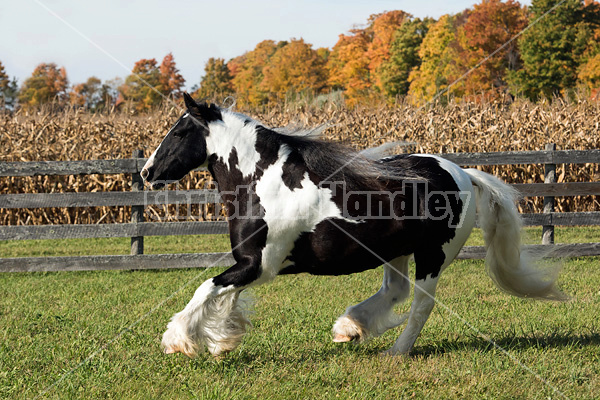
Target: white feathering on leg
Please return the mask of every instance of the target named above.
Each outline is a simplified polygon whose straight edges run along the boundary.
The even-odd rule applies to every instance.
[[[207,288],[213,282],[207,281],[197,291],[194,297],[182,312],[175,314],[168,326],[161,343],[165,353],[173,353],[180,352],[190,357],[194,357],[206,346],[211,354],[217,355],[234,350],[242,340],[250,323],[248,316],[251,303],[250,297],[245,295],[241,296],[239,291],[231,291],[217,296],[207,296]]]

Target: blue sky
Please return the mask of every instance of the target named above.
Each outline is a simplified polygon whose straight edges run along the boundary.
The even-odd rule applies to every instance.
[[[160,62],[167,53],[172,52],[189,88],[200,81],[206,59],[218,56],[227,60],[253,49],[258,42],[267,39],[278,41],[301,37],[315,47],[332,47],[336,42],[339,34],[346,32],[354,26],[364,24],[371,14],[400,9],[419,17],[430,16],[436,18],[447,13],[455,13],[472,6],[477,0],[444,1],[332,0],[290,1],[286,0],[218,1],[110,0],[100,1],[78,0],[0,0],[0,59],[10,76],[16,76],[21,83],[40,62],[53,62],[66,67],[70,83],[79,83],[91,76],[97,76],[103,80],[126,76],[136,60],[143,58],[155,58]],[[81,35],[69,27],[64,21],[73,26]]]

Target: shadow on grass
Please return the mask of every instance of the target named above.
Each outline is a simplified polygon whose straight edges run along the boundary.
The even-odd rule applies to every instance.
[[[378,357],[393,345],[393,341],[384,343],[372,343],[357,344],[351,343],[331,345],[323,343],[323,347],[299,347],[292,351],[286,346],[279,348],[275,346],[268,349],[247,347],[221,357],[215,358],[205,353],[190,361],[194,368],[212,368],[214,373],[222,373],[232,368],[244,367],[246,373],[263,368],[267,365],[275,366],[302,365],[315,365],[321,362],[347,356],[356,357],[363,359]],[[494,340],[497,345],[509,352],[530,349],[560,348],[571,347],[583,347],[593,345],[600,345],[600,333],[590,333],[584,334],[572,332],[568,333],[556,333],[537,335],[506,336]],[[457,340],[441,339],[429,345],[416,345],[408,358],[422,357],[427,358],[455,352],[472,351],[483,353],[498,351],[494,345],[480,337],[472,337],[465,340]]]
[[[492,338],[496,345],[507,351],[534,348],[538,349],[549,348],[580,347],[592,345],[600,345],[600,333],[590,333],[584,334],[570,332],[572,333],[554,333],[538,335],[516,336],[507,336],[497,339]],[[478,350],[481,352],[497,351],[497,347],[483,338],[479,337],[475,337],[469,340],[460,341],[443,339],[431,345],[418,346],[411,352],[411,356],[429,356],[464,350]]]
[[[373,345],[366,344],[358,345],[350,343],[342,345],[326,346],[319,350],[313,349],[309,351],[300,348],[295,355],[273,353],[269,355],[259,352],[255,352],[248,349],[223,360],[229,363],[251,363],[258,358],[268,362],[278,364],[312,362],[317,360],[329,359],[349,354],[360,357],[370,357],[379,356],[390,347],[393,343]],[[506,336],[499,339],[493,339],[496,345],[509,352],[517,350],[574,347],[582,347],[592,345],[600,345],[600,333],[590,333],[586,334],[574,333],[553,333],[544,335],[518,336]],[[411,353],[410,357],[424,356],[423,357],[437,356],[447,353],[466,351],[477,351],[483,353],[497,351],[496,346],[481,337],[474,337],[467,340],[454,340],[442,339],[430,345],[421,346],[417,344]]]

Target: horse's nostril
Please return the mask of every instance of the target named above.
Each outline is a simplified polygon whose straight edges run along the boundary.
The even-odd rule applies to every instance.
[[[143,169],[140,173],[141,177],[145,180],[147,180],[149,173],[148,169]]]

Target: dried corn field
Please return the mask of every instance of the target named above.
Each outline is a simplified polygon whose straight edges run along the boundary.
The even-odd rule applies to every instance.
[[[410,151],[432,153],[542,150],[546,143],[556,143],[558,149],[600,149],[600,102],[557,102],[542,104],[519,101],[509,104],[452,103],[420,109],[407,103],[392,107],[360,108],[351,109],[334,104],[326,104],[320,108],[308,107],[273,108],[259,112],[245,112],[271,127],[288,125],[305,127],[325,125],[324,135],[329,139],[341,141],[358,149],[375,146],[387,141],[402,141],[410,143]],[[143,149],[146,156],[154,150],[179,114],[178,109],[164,108],[147,115],[135,115],[122,111],[105,114],[91,114],[80,111],[53,112],[44,110],[33,113],[0,114],[0,161],[72,160],[129,158],[135,149]],[[130,190],[130,177],[124,174],[54,177],[0,178],[0,193],[38,193]],[[126,206],[66,209],[0,210],[1,224],[46,224],[127,222],[130,217]],[[517,183],[543,182],[543,167],[539,165],[485,167],[508,182]],[[574,182],[597,181],[600,177],[599,166],[595,164],[557,166],[558,182]],[[600,205],[597,196],[557,199],[557,211],[599,211]],[[196,173],[181,182],[181,188],[195,189],[212,187],[212,183],[206,174]],[[199,220],[219,217],[214,206],[195,206],[190,214]],[[520,205],[524,212],[541,212],[541,199],[529,199]],[[170,209],[153,208],[149,210],[150,218],[176,214],[172,206]]]

